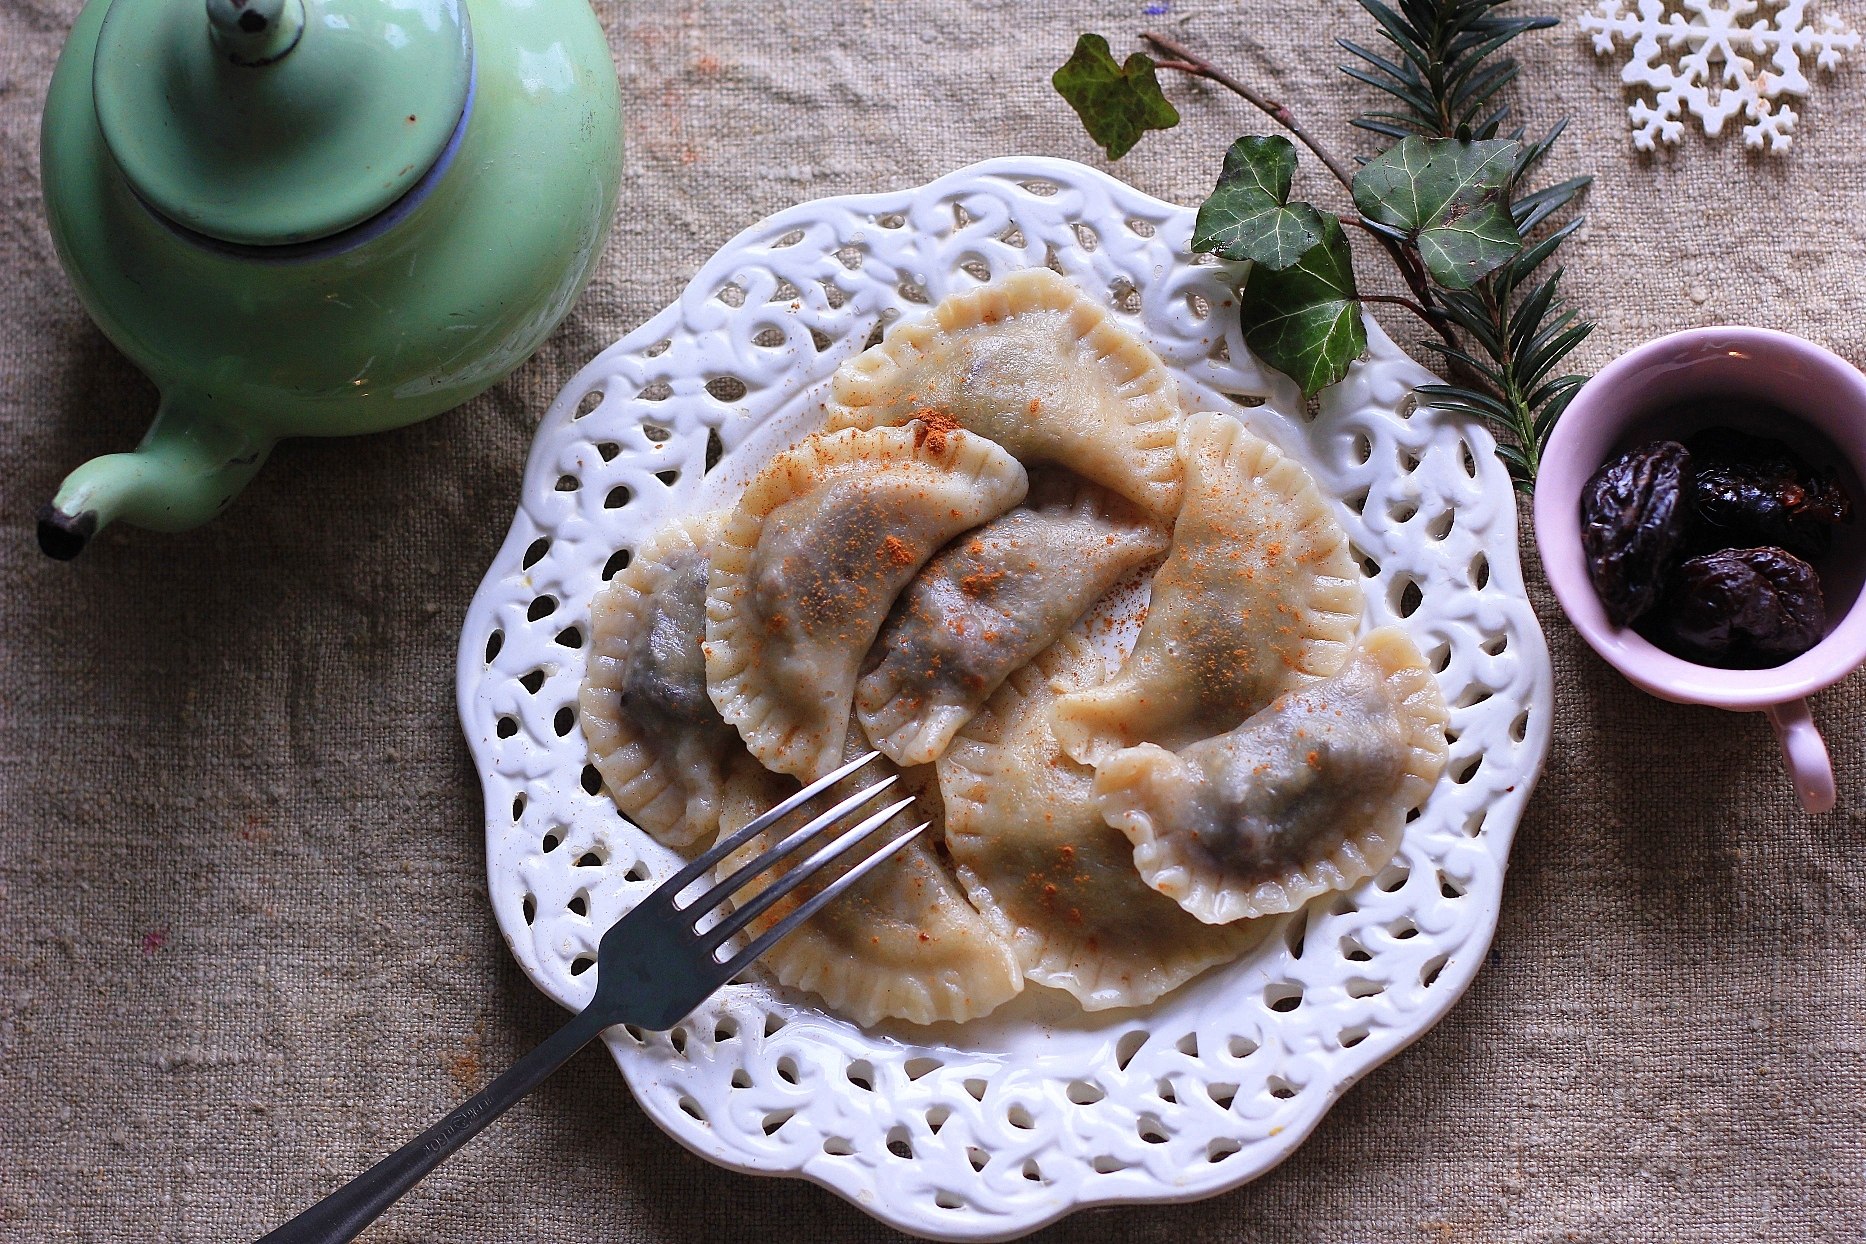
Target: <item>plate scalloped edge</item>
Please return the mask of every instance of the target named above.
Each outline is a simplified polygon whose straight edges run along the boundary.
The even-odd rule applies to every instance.
[[[892,322],[994,274],[1047,263],[1103,298],[1177,373],[1189,407],[1232,411],[1307,464],[1337,508],[1367,575],[1368,627],[1401,619],[1435,663],[1451,712],[1451,764],[1384,874],[1287,918],[1261,948],[1144,1008],[1086,1014],[1053,1004],[1037,986],[997,1015],[970,1024],[863,1031],[763,978],[731,985],[669,1034],[615,1029],[606,1038],[638,1102],[677,1141],[728,1168],[810,1178],[898,1229],[950,1241],[1011,1239],[1088,1205],[1198,1199],[1241,1185],[1283,1160],[1354,1081],[1432,1027],[1474,978],[1496,926],[1509,843],[1549,746],[1553,670],[1521,580],[1514,493],[1485,429],[1414,401],[1413,388],[1432,379],[1369,320],[1369,353],[1313,404],[1249,356],[1229,306],[1239,269],[1188,252],[1192,215],[1085,166],[1040,156],[973,164],[919,188],[802,203],[748,228],[705,263],[675,303],[596,357],[569,382],[541,422],[526,468],[519,512],[466,615],[458,661],[458,712],[485,789],[490,896],[502,931],[526,974],[560,1004],[580,1008],[592,994],[594,946],[602,930],[678,865],[675,857],[618,816],[587,763],[575,716],[592,594],[663,517],[720,503],[773,450],[813,424],[827,376]]]

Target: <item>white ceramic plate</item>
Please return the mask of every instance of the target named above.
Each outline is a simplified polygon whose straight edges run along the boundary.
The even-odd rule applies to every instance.
[[[598,934],[676,866],[676,858],[619,817],[588,767],[574,708],[585,665],[589,601],[622,556],[670,515],[723,504],[772,452],[815,425],[829,375],[890,322],[993,275],[1048,262],[1109,303],[1177,372],[1189,407],[1233,411],[1304,462],[1331,496],[1367,571],[1368,627],[1401,619],[1440,668],[1453,739],[1448,773],[1406,834],[1398,860],[1373,882],[1284,920],[1280,936],[1146,1008],[1084,1014],[1066,996],[1034,986],[994,1016],[967,1024],[863,1030],[762,979],[731,986],[670,1034],[612,1031],[608,1043],[640,1104],[679,1142],[728,1168],[811,1178],[896,1227],[942,1239],[1008,1239],[1086,1205],[1194,1199],[1240,1185],[1289,1155],[1352,1082],[1428,1029],[1471,982],[1496,924],[1508,844],[1547,750],[1552,705],[1550,660],[1521,585],[1513,492],[1485,431],[1412,401],[1426,374],[1370,322],[1370,354],[1308,411],[1294,388],[1249,357],[1229,307],[1237,270],[1188,255],[1192,215],[1086,167],[1046,158],[1011,158],[974,165],[918,189],[805,203],[749,228],[705,264],[676,303],[597,357],[570,382],[543,420],[527,465],[520,510],[466,617],[458,670],[459,713],[486,791],[490,898],[513,953],[539,987],[570,1008],[588,1001]]]

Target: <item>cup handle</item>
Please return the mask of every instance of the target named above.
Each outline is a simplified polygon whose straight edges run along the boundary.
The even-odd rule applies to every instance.
[[[1764,710],[1777,736],[1783,752],[1785,765],[1803,808],[1810,813],[1823,813],[1831,810],[1836,804],[1836,787],[1829,753],[1813,721],[1805,699],[1797,699]]]

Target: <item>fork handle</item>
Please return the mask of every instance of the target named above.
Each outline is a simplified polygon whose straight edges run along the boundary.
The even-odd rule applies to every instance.
[[[599,1034],[606,1025],[592,1007],[579,1014],[444,1119],[285,1224],[261,1238],[258,1244],[342,1244],[351,1240],[429,1172],[547,1078]]]

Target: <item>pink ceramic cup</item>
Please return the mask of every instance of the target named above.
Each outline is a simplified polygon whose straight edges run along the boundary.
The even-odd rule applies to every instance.
[[[1828,633],[1812,650],[1776,668],[1731,671],[1700,665],[1665,652],[1633,631],[1611,625],[1589,579],[1580,537],[1580,495],[1587,480],[1609,458],[1648,439],[1686,436],[1704,426],[1723,424],[1785,439],[1816,460],[1834,457],[1859,509],[1866,511],[1859,481],[1866,478],[1866,375],[1830,351],[1786,333],[1756,328],[1720,326],[1674,333],[1636,348],[1610,364],[1581,389],[1554,429],[1543,457],[1533,501],[1536,534],[1547,577],[1565,613],[1585,640],[1632,683],[1663,700],[1766,713],[1781,743],[1788,772],[1804,809],[1823,813],[1836,803],[1831,761],[1803,697],[1832,685],[1866,661],[1866,610],[1860,585],[1866,573],[1866,523],[1842,529],[1831,553],[1819,562],[1828,613]]]

